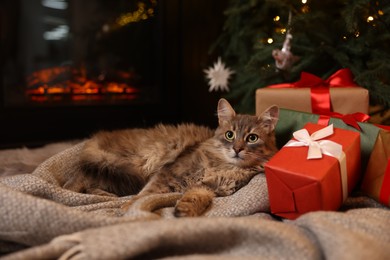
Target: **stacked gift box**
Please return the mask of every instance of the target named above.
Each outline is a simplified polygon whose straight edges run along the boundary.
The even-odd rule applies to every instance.
[[[337,210],[352,191],[358,189],[385,205],[390,206],[390,131],[386,127],[365,123],[368,119],[368,91],[358,86],[353,82],[351,71],[344,69],[337,72],[326,80],[322,80],[311,74],[303,73],[300,80],[294,83],[280,84],[257,90],[256,95],[256,113],[261,114],[267,107],[275,104],[280,107],[279,121],[275,130],[280,151],[270,160],[265,169],[270,199],[271,212],[282,217],[293,219],[307,212],[319,210]],[[334,149],[338,151],[335,155]]]
[[[278,84],[256,90],[256,112],[260,113],[270,106],[276,104],[281,108],[291,109],[306,112],[311,112],[317,114],[326,114],[330,112],[337,112],[343,114],[349,114],[359,112],[367,114],[369,107],[369,94],[367,89],[357,86],[353,79],[353,75],[349,69],[343,69],[336,72],[327,79],[323,80],[314,75],[303,72],[299,81],[292,83]]]
[[[381,129],[378,134],[373,148],[371,153],[369,159],[362,182],[361,189],[367,194],[383,204],[390,207],[390,131],[383,130]]]

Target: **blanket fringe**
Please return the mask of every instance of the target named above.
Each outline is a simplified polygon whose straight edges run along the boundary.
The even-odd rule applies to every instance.
[[[82,251],[81,243],[81,239],[80,234],[76,233],[74,234],[61,236],[53,239],[50,243],[43,245],[34,247],[14,253],[2,257],[2,260],[21,260],[27,259],[31,260],[52,259],[59,259],[64,260],[70,259],[74,260],[81,259],[80,254]],[[77,255],[77,258],[73,257]]]
[[[73,246],[67,249],[58,259],[61,260],[72,260],[83,259],[82,252],[84,251],[81,242],[82,241],[81,237],[79,233],[73,233],[75,234],[66,235],[55,238],[51,243],[54,244],[72,244]]]
[[[59,257],[59,260],[72,260],[85,259],[85,254],[83,254],[83,248],[85,248],[81,245],[78,245],[71,248],[71,249],[67,251]]]

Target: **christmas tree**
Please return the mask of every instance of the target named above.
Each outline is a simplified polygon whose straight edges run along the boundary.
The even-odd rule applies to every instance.
[[[325,79],[341,68],[349,68],[353,73],[355,82],[359,85],[368,89],[370,93],[370,102],[380,104],[385,108],[390,108],[390,0],[357,0],[353,1],[341,0],[324,0],[320,1],[300,0],[231,0],[225,12],[226,18],[223,31],[212,50],[220,53],[224,63],[236,72],[229,83],[231,91],[227,94],[227,98],[237,101],[236,109],[243,113],[254,113],[255,105],[255,90],[270,85],[285,82],[296,82],[303,71],[311,73]]]

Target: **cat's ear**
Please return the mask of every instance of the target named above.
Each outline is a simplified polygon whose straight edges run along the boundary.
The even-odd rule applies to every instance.
[[[217,113],[218,115],[219,123],[220,125],[223,121],[227,121],[232,119],[236,114],[234,110],[227,100],[222,98],[221,98],[218,103]]]
[[[273,132],[276,127],[279,117],[279,107],[275,105],[273,105],[264,111],[259,117],[262,121],[263,127],[266,129],[268,129],[268,133]]]

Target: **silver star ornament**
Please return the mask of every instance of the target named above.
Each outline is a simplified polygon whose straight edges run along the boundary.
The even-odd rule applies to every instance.
[[[208,83],[210,87],[208,92],[221,90],[222,91],[229,91],[228,82],[232,74],[236,72],[226,67],[224,63],[222,62],[220,57],[219,57],[217,62],[211,67],[204,71],[206,74],[206,76],[209,81]]]

